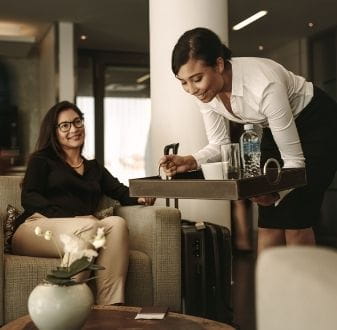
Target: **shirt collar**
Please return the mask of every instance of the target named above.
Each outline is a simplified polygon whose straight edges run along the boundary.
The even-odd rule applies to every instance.
[[[243,96],[243,77],[241,67],[240,67],[238,62],[234,60],[236,59],[234,58],[232,58],[229,62],[231,63],[232,67],[232,95],[241,96]]]
[[[194,99],[198,105],[200,109],[201,108],[204,108],[206,104],[206,107],[209,106],[214,109],[217,108],[219,100],[218,99],[216,95],[212,100],[206,103],[203,102],[198,99],[199,98],[194,97]]]

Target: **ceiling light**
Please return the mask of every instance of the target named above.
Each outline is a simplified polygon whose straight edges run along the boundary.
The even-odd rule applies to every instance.
[[[30,43],[34,43],[36,40],[37,39],[33,36],[15,36],[1,35],[0,33],[0,41],[11,42],[17,42]]]
[[[12,21],[13,22],[5,21],[0,21],[0,37],[6,39],[7,37],[9,41],[11,41],[17,38],[19,39],[16,41],[21,41],[20,38],[22,38],[22,41],[33,42],[35,42],[37,34],[37,32],[36,28],[32,25],[27,23]]]
[[[21,26],[17,24],[14,23],[2,22],[0,24],[0,35],[11,36],[21,35]]]
[[[308,28],[309,26],[310,28],[314,27],[314,23],[313,22],[309,22],[308,24]]]
[[[133,83],[127,84],[117,83],[114,83],[110,84],[105,87],[105,91],[114,92],[138,92],[143,90],[146,89],[146,85],[144,84],[131,84]]]
[[[136,80],[137,83],[141,83],[149,79],[150,78],[150,74],[148,74],[150,73],[146,74],[140,77]]]
[[[265,10],[262,10],[251,16],[239,23],[234,26],[233,25],[233,30],[239,30],[243,28],[248,25],[264,16],[269,12]]]
[[[87,36],[85,35],[81,35],[80,38],[82,40],[86,40],[87,38]]]

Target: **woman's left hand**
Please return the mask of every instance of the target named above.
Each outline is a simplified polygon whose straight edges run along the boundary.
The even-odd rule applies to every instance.
[[[262,206],[269,206],[275,203],[280,197],[278,193],[271,193],[269,194],[257,196],[250,198],[251,201],[256,203]]]
[[[141,204],[147,206],[153,205],[155,202],[156,198],[152,197],[139,197],[138,200],[138,204]]]

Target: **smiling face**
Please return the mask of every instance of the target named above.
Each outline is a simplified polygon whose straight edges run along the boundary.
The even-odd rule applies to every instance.
[[[73,120],[80,119],[79,114],[72,109],[67,109],[60,112],[58,116],[57,124],[66,123],[64,122],[71,123],[69,131],[64,132],[58,127],[56,128],[58,140],[61,146],[64,151],[71,149],[80,149],[84,143],[85,133],[84,125],[83,127],[76,127]]]
[[[206,65],[205,62],[199,59],[190,58],[187,63],[181,66],[176,76],[180,81],[184,90],[188,93],[198,98],[201,102],[207,103],[211,101],[224,87],[224,80],[222,74],[224,70],[224,62],[220,57],[214,67]]]

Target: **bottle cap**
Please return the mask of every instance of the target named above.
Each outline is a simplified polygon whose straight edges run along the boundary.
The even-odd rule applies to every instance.
[[[250,130],[254,129],[254,125],[252,124],[245,124],[244,126],[244,130]]]

